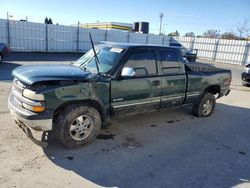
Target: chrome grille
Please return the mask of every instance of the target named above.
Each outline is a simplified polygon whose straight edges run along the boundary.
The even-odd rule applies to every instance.
[[[12,93],[14,97],[14,99],[17,103],[18,104],[21,106],[22,106],[22,101],[20,100],[20,96],[22,96],[22,93],[25,87],[18,79],[14,78],[13,82]]]
[[[19,80],[15,78],[13,81],[13,89],[17,91],[17,92],[22,94],[22,92],[25,87]]]
[[[15,96],[14,95],[14,99],[21,107],[22,105],[22,101],[20,100]]]

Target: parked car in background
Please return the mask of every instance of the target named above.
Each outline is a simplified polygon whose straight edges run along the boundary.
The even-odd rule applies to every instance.
[[[170,43],[170,46],[173,47],[179,48],[183,57],[186,58],[187,61],[191,62],[195,62],[197,58],[198,49],[188,49],[183,46],[179,43]]]
[[[248,64],[248,66],[247,64],[243,70],[242,75],[242,82],[243,86],[250,86],[250,64]]]
[[[0,43],[0,61],[1,63],[3,59],[6,55],[7,57],[7,53],[8,55],[11,51],[9,47],[5,44],[4,43]]]

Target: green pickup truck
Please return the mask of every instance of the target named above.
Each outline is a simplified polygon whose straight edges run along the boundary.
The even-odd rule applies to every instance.
[[[57,139],[64,145],[69,148],[76,148],[80,147],[96,138],[103,122],[122,116],[155,111],[165,108],[180,107],[186,105],[193,105],[193,114],[198,117],[206,117],[211,115],[214,111],[217,98],[227,95],[230,91],[231,75],[231,71],[220,69],[204,64],[186,62],[177,48],[162,46],[110,43],[106,43],[95,46],[75,62],[68,65],[45,65],[23,66],[14,69],[12,73],[14,77],[13,88],[8,100],[9,109],[16,122],[32,140],[38,142],[32,135],[30,128],[37,131],[52,131]]]

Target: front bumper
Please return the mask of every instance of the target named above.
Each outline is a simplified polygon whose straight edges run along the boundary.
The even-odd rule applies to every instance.
[[[241,76],[242,77],[242,81],[246,83],[250,83],[250,74],[245,72],[243,72]]]
[[[9,98],[8,99],[8,106],[11,114],[14,118],[17,123],[23,125],[24,125],[37,131],[47,131],[52,130],[53,111],[51,110],[47,110],[41,113],[38,113],[32,112],[24,108],[17,103],[14,98],[13,94],[10,94]]]

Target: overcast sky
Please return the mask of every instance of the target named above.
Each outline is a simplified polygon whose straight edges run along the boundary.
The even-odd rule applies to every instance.
[[[27,16],[29,21],[38,22],[43,23],[46,16],[52,19],[54,23],[58,23],[62,25],[67,25],[76,24],[78,20],[82,23],[89,23],[98,21],[103,22],[111,22],[109,21],[132,23],[136,21],[145,21],[150,23],[150,33],[159,33],[159,14],[161,11],[164,15],[163,20],[163,30],[167,33],[177,30],[183,35],[187,32],[193,31],[196,35],[200,34],[209,29],[219,30],[221,34],[226,31],[235,30],[236,25],[244,21],[244,19],[250,19],[250,0],[168,0],[127,0],[123,1],[115,0],[46,0],[0,0],[0,18],[6,18],[6,12],[13,16],[15,20],[23,19]]]

